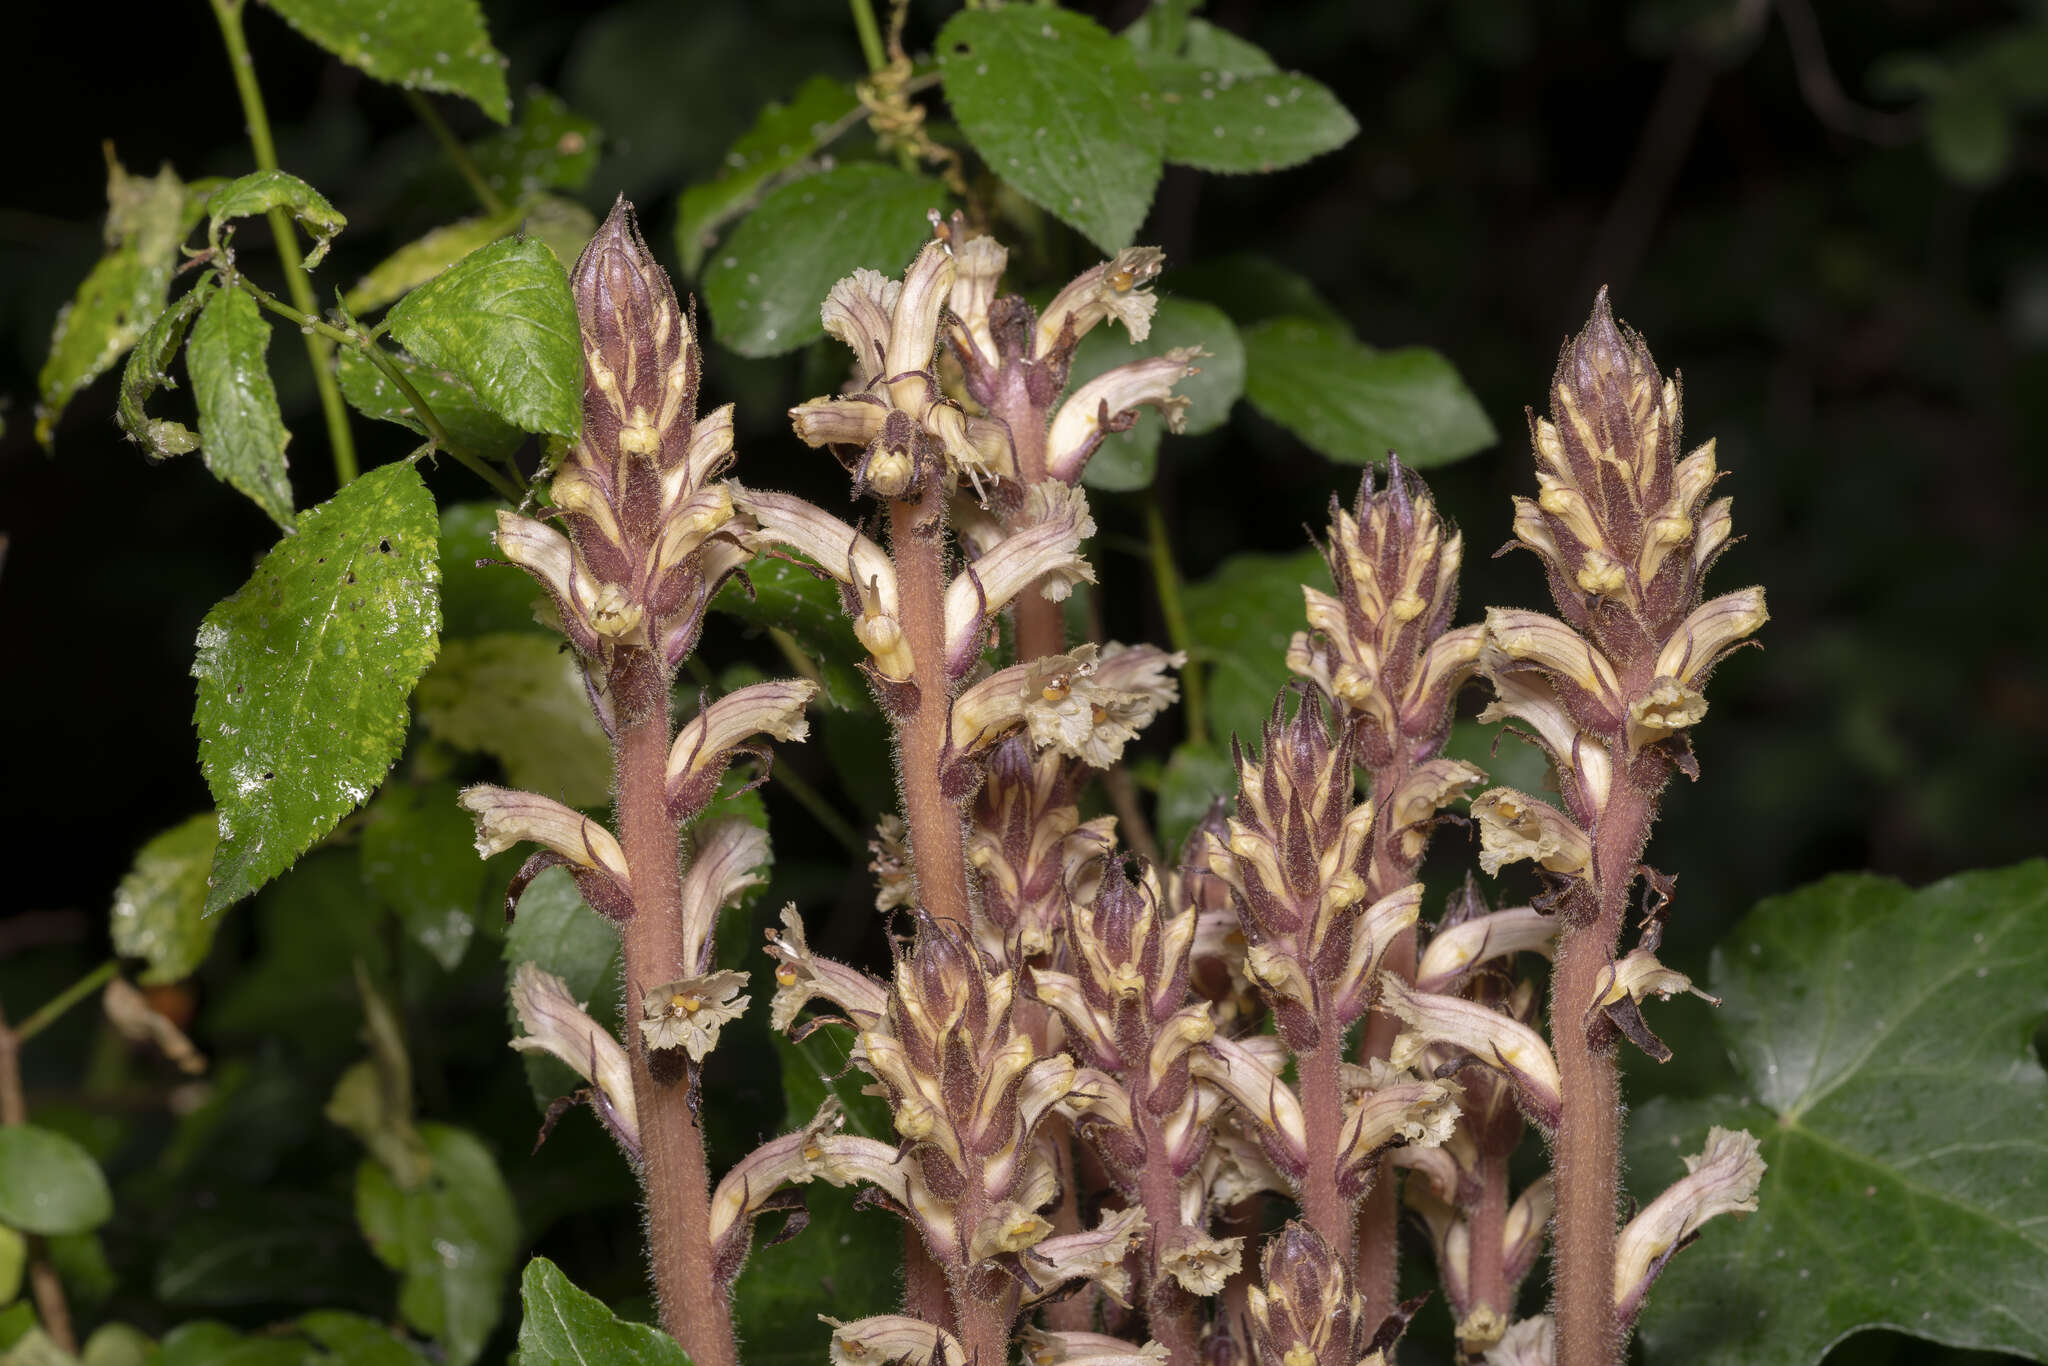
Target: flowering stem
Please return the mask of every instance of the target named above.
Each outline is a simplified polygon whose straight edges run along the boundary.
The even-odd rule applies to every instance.
[[[970,910],[961,809],[942,790],[940,776],[950,714],[951,688],[946,669],[944,609],[946,582],[943,554],[945,488],[935,479],[918,502],[891,502],[891,550],[898,579],[904,634],[913,656],[913,684],[918,695],[915,710],[897,720],[899,776],[920,909],[964,934],[970,930]]]
[[[1381,1157],[1375,1179],[1360,1205],[1352,1269],[1355,1286],[1370,1312],[1390,1312],[1398,1300],[1399,1206],[1394,1169],[1388,1159]],[[1393,798],[1409,775],[1411,757],[1406,741],[1396,743],[1390,764],[1371,772],[1371,790],[1380,804],[1374,823],[1365,899],[1369,903],[1413,882],[1418,860],[1405,857],[1392,809]],[[1377,1010],[1368,1013],[1360,1036],[1358,1059],[1361,1064],[1388,1058],[1401,1025],[1397,1018]],[[1411,927],[1398,935],[1382,959],[1381,968],[1412,984],[1417,966],[1417,936]]]
[[[1652,814],[1650,796],[1618,775],[1611,796],[1592,831],[1594,879],[1590,897],[1578,897],[1580,909],[1590,903],[1593,914],[1573,916],[1568,905],[1554,969],[1551,1009],[1552,1046],[1560,1076],[1563,1115],[1551,1150],[1557,1197],[1554,1242],[1557,1366],[1612,1366],[1621,1359],[1622,1337],[1615,1322],[1613,1285],[1616,1242],[1620,1116],[1618,1069],[1612,1046],[1594,1047],[1586,1026],[1605,970],[1612,961]]]
[[[1168,1350],[1168,1366],[1196,1366],[1200,1359],[1199,1322],[1194,1297],[1162,1269],[1163,1253],[1178,1244],[1185,1234],[1180,1212],[1179,1189],[1159,1120],[1147,1106],[1136,1106],[1147,1157],[1141,1177],[1141,1196],[1150,1230],[1146,1240],[1150,1282],[1146,1289],[1149,1333]]]
[[[728,1299],[714,1277],[709,1242],[709,1186],[703,1135],[691,1103],[689,1083],[658,1083],[650,1072],[643,1033],[629,1022],[627,1032],[644,1158],[642,1170],[652,1270],[663,1327],[681,1344],[695,1366],[736,1366],[737,1356]],[[667,683],[652,653],[643,647],[622,650],[608,677],[619,720],[616,756],[619,782],[616,807],[635,908],[623,935],[629,1020],[637,1018],[638,993],[688,974],[680,953],[683,939],[678,823],[668,813],[664,772],[672,738]]]
[[[1343,1126],[1341,1070],[1342,1033],[1333,1016],[1325,1016],[1317,1048],[1296,1056],[1307,1148],[1307,1170],[1301,1195],[1302,1208],[1309,1224],[1335,1254],[1348,1263],[1354,1235],[1352,1203],[1340,1194],[1337,1183],[1337,1154]]]
[[[930,1253],[917,1227],[907,1225],[905,1229],[905,1311],[907,1315],[950,1331],[956,1329],[946,1271]]]
[[[1469,1232],[1468,1299],[1472,1308],[1489,1307],[1501,1314],[1503,1323],[1513,1315],[1503,1268],[1503,1237],[1508,1209],[1508,1153],[1495,1153],[1482,1145],[1478,1160],[1479,1200],[1469,1211]]]
[[[1046,454],[1048,413],[1034,404],[1027,389],[1025,364],[1015,361],[1005,368],[990,408],[990,413],[1008,426],[1020,483],[1027,489],[1048,480]],[[1015,598],[1015,622],[1017,634],[1017,659],[1024,661],[1065,652],[1066,632],[1061,604],[1047,600],[1035,589],[1027,589]]]

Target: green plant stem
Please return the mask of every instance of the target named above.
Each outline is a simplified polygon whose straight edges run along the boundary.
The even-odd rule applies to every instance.
[[[80,1001],[102,988],[118,971],[118,961],[109,959],[66,988],[34,1012],[11,1031],[16,1044],[24,1043],[44,1030]]]
[[[230,61],[258,168],[265,171],[279,170],[274,142],[242,25],[243,0],[210,0]],[[344,485],[356,478],[359,469],[347,412],[332,365],[331,340],[315,333],[305,334],[305,344],[327,428],[337,482]],[[290,218],[282,209],[271,209],[267,216],[292,300],[302,313],[310,315],[318,311],[312,284],[303,264]]]
[[[870,72],[880,71],[888,61],[878,23],[870,0],[850,0],[850,7],[864,58]]]
[[[78,1347],[63,1287],[41,1235],[25,1235],[28,1258],[28,1276],[40,1323],[52,1342],[64,1353],[76,1355]],[[27,1124],[27,1111],[18,1055],[28,1026],[63,1013],[54,1008],[83,994],[76,985],[24,1022],[23,1030],[8,1027],[4,1011],[0,1008],[0,1125],[19,1126]],[[116,965],[110,963],[104,966],[110,970]]]
[[[1204,676],[1188,629],[1180,593],[1180,580],[1162,511],[1155,493],[1148,489],[1144,500],[1149,554],[1155,587],[1171,646],[1189,657],[1180,672],[1188,737],[1190,744],[1201,745],[1208,743]]]
[[[450,162],[468,185],[485,211],[493,216],[502,213],[506,206],[481,173],[465,147],[452,131],[428,98],[415,90],[405,90],[403,94],[416,115],[430,130]]]

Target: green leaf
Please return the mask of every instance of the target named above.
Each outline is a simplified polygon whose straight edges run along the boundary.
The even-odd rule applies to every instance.
[[[264,214],[274,209],[283,209],[313,237],[313,246],[303,255],[302,264],[310,270],[323,261],[333,237],[346,227],[347,221],[321,193],[297,177],[278,170],[252,172],[222,186],[208,198],[209,238],[218,244],[222,225],[230,220]]]
[[[457,449],[494,463],[510,456],[526,442],[527,434],[494,414],[462,378],[448,371],[430,367],[402,353],[385,352],[392,364],[421,395]],[[410,400],[369,358],[351,346],[338,350],[339,376],[344,395],[353,408],[373,419],[398,423],[425,437],[427,430],[415,415]]]
[[[48,1236],[88,1232],[106,1222],[113,1215],[112,1196],[99,1166],[82,1146],[67,1136],[30,1124],[0,1126],[0,1222],[23,1232]]]
[[[22,1287],[27,1256],[27,1240],[19,1231],[0,1223],[0,1304],[12,1303],[19,1294]]]
[[[702,286],[719,341],[743,355],[759,357],[789,352],[823,335],[818,306],[836,282],[862,265],[898,275],[929,235],[928,209],[946,210],[951,203],[943,187],[926,177],[871,163],[855,163],[786,184],[770,193],[734,232],[703,275]]]
[[[525,216],[524,206],[516,205],[496,214],[471,217],[437,227],[399,249],[372,268],[343,297],[344,308],[359,316],[377,310],[430,280],[475,251],[513,233]]]
[[[515,124],[469,146],[471,161],[493,191],[508,201],[524,199],[542,190],[582,190],[597,165],[602,138],[598,123],[573,111],[558,95],[536,87],[528,93]]]
[[[448,639],[507,631],[534,633],[542,631],[533,614],[542,592],[524,572],[502,562],[479,566],[478,559],[498,560],[500,553],[495,541],[497,503],[480,501],[445,505],[441,512],[440,555],[443,634]],[[550,631],[550,639],[560,639]]]
[[[223,1205],[181,1212],[155,1264],[153,1290],[160,1302],[181,1307],[229,1308],[250,1305],[308,1305],[337,1300],[373,1302],[387,1293],[388,1273],[370,1256],[345,1202],[284,1191],[229,1195]],[[238,1136],[227,1133],[220,1141],[233,1145]]]
[[[85,1343],[80,1356],[81,1366],[156,1366],[160,1361],[160,1350],[143,1332],[127,1323],[106,1323],[95,1329]]]
[[[2015,131],[2007,105],[1999,94],[1975,82],[1960,80],[1943,84],[1926,102],[1925,127],[1928,150],[1937,167],[1949,178],[1965,186],[1983,187],[2001,178],[2011,161]]]
[[[673,1338],[656,1328],[619,1319],[605,1304],[574,1286],[553,1263],[541,1256],[530,1259],[521,1277],[522,1320],[518,1340],[519,1366],[554,1366],[558,1363],[603,1363],[607,1366],[690,1366],[689,1359]]]
[[[253,298],[236,288],[215,292],[192,325],[185,356],[198,410],[200,451],[210,472],[245,494],[287,531],[293,527],[293,504],[285,450],[291,436],[282,423],[276,391],[267,367],[267,352],[272,330]]]
[[[494,122],[506,123],[510,116],[510,100],[504,75],[505,59],[492,47],[477,0],[410,0],[395,6],[387,0],[267,0],[267,4],[305,37],[373,78],[409,89],[457,94],[474,101]]]
[[[580,432],[583,359],[575,305],[563,266],[548,246],[538,240],[511,238],[480,248],[402,299],[387,315],[392,334],[423,362],[455,373],[468,383],[494,412],[525,430],[573,438]]]
[[[744,571],[753,593],[736,578],[728,581],[713,598],[710,608],[758,628],[786,631],[818,668],[826,699],[844,710],[866,707],[870,697],[857,665],[864,656],[852,634],[843,609],[837,585],[790,560],[763,555],[750,562]]]
[[[1072,225],[1109,253],[1129,245],[1147,212],[1161,173],[1167,128],[1158,97],[1129,46],[1081,14],[1049,7],[1018,5],[996,10],[966,10],[949,20],[934,41],[947,98],[962,129],[992,171],[1027,198]]]
[[[22,1336],[0,1359],[0,1366],[77,1366],[76,1358],[62,1348],[39,1326],[35,1326]]]
[[[1410,467],[1425,468],[1448,463],[1477,452],[1498,440],[1492,423],[1452,366],[1438,352],[1421,346],[1381,352],[1357,342],[1341,327],[1304,318],[1277,318],[1247,328],[1243,337],[1247,360],[1245,396],[1262,413],[1332,460],[1355,465],[1381,461],[1393,450]]]
[[[1243,76],[1188,61],[1152,65],[1146,70],[1158,88],[1167,119],[1166,160],[1212,172],[1231,173],[1270,172],[1298,165],[1348,143],[1358,132],[1357,122],[1327,87],[1299,73]]]
[[[199,449],[199,435],[177,421],[149,418],[145,406],[158,390],[177,387],[168,370],[183,344],[192,321],[218,289],[218,275],[208,271],[184,296],[163,311],[131,351],[123,371],[116,415],[125,433],[144,449],[145,457],[159,461]]]
[[[151,179],[133,176],[109,157],[108,212],[104,234],[107,250],[58,315],[51,334],[49,353],[39,373],[35,438],[48,449],[58,420],[71,399],[141,339],[162,310],[164,297],[179,261],[179,246],[196,221],[187,201],[187,188],[167,166]]]
[[[708,251],[713,247],[723,226],[752,207],[769,188],[807,169],[826,131],[859,105],[846,82],[814,75],[786,103],[772,102],[763,108],[754,126],[729,148],[716,179],[685,188],[678,201],[677,248],[685,276],[696,276]]]
[[[1651,1103],[1631,1123],[1631,1172],[1641,1199],[1681,1173],[1679,1154],[1696,1151],[1710,1123],[1746,1128],[1761,1139],[1768,1168],[1754,1215],[1705,1227],[1697,1245],[1677,1254],[1651,1293],[1641,1331],[1650,1358],[1750,1366],[1806,1366],[1857,1329],[1882,1325],[1954,1346],[2048,1357],[2048,1081],[2031,1041],[2048,1012],[2048,863],[1963,874],[1917,891],[1871,874],[1840,875],[1759,904],[1713,954],[1710,989],[1725,1001],[1715,1020],[1742,1080],[1745,1099]]]
[[[1223,308],[1241,330],[1271,318],[1303,318],[1332,326],[1347,336],[1351,334],[1338,313],[1322,298],[1311,281],[1264,256],[1248,253],[1233,253],[1201,260],[1175,270],[1172,279],[1175,294],[1207,301]]]
[[[1071,369],[1070,392],[1114,366],[1161,355],[1174,348],[1196,346],[1207,354],[1196,362],[1201,371],[1175,385],[1175,393],[1191,400],[1185,415],[1185,433],[1198,434],[1221,426],[1244,389],[1245,353],[1236,329],[1226,314],[1210,304],[1176,298],[1162,298],[1146,342],[1132,344],[1122,330],[1099,326],[1082,339]],[[1084,469],[1084,482],[1091,487],[1122,492],[1146,487],[1152,482],[1165,423],[1157,412],[1147,407],[1129,431],[1108,435]]]
[[[1139,63],[1148,69],[1182,60],[1237,77],[1277,74],[1279,67],[1264,50],[1205,19],[1172,13],[1169,5],[1154,4],[1122,34],[1136,52]]]
[[[200,630],[193,672],[199,683],[195,720],[203,769],[218,806],[221,839],[215,855],[206,909],[209,914],[243,897],[283,870],[373,791],[401,748],[408,721],[406,700],[434,653],[439,625],[434,501],[408,461],[374,469],[298,519],[298,530],[267,554],[243,588],[209,612]]]
[[[622,944],[619,930],[583,902],[568,871],[558,868],[545,871],[528,886],[506,935],[503,956],[507,971],[507,1018],[516,1032],[520,1027],[509,1005],[511,983],[520,963],[529,962],[563,980],[566,989],[601,1025],[616,1027],[621,993]],[[538,1052],[521,1052],[537,1104],[543,1105],[580,1084],[566,1064]]]
[[[360,849],[366,885],[395,912],[411,937],[446,970],[453,971],[461,962],[476,931],[475,913],[484,890],[487,869],[474,850],[474,822],[458,805],[459,787],[449,782],[416,787],[396,782],[388,784],[368,810]]]
[[[1287,555],[1243,554],[1224,561],[1210,578],[1184,589],[1184,605],[1193,654],[1207,669],[1208,719],[1213,742],[1226,755],[1233,733],[1248,746],[1256,746],[1280,688],[1294,676],[1285,665],[1285,651],[1294,631],[1307,629],[1302,588],[1304,584],[1331,591],[1328,569],[1319,552],[1310,549]]]
[[[264,1335],[245,1336],[222,1322],[202,1321],[183,1323],[170,1331],[163,1340],[160,1366],[304,1366],[306,1351],[303,1341]]]
[[[194,817],[154,837],[139,850],[132,868],[116,888],[110,915],[112,945],[119,956],[146,959],[149,965],[139,978],[146,985],[173,983],[190,976],[207,957],[220,922],[204,915],[208,875],[218,837],[217,816],[211,812]]]
[[[328,1355],[319,1360],[319,1366],[427,1366],[425,1356],[382,1324],[358,1314],[335,1310],[320,1310],[301,1316],[297,1327],[327,1350]]]
[[[418,703],[421,722],[436,739],[460,749],[491,754],[501,762],[512,785],[544,793],[574,806],[602,805],[610,797],[612,769],[610,745],[593,714],[580,667],[558,638],[528,632],[494,634],[446,642],[434,667],[419,684]]]
[[[418,1190],[402,1191],[378,1163],[366,1159],[357,1169],[356,1193],[357,1217],[375,1252],[389,1266],[403,1274],[398,1307],[407,1324],[440,1342],[450,1362],[463,1366],[476,1360],[500,1316],[504,1284],[516,1257],[519,1235],[516,1210],[496,1163],[482,1143],[466,1131],[438,1123],[422,1123],[418,1129],[434,1159],[430,1177]]]
[[[1208,813],[1216,797],[1234,798],[1237,780],[1226,744],[1179,745],[1173,752],[1162,775],[1157,799],[1157,825],[1162,846],[1176,856],[1189,833]]]
[[[331,1077],[359,1052],[356,1029],[363,1012],[353,968],[358,959],[377,980],[390,980],[388,924],[380,906],[365,896],[356,847],[351,845],[321,849],[300,861],[259,893],[250,920],[259,955],[236,972],[207,1012],[213,1032],[227,1038],[287,1043],[300,1054],[317,1059]]]

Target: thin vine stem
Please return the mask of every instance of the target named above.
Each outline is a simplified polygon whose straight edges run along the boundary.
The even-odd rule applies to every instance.
[[[210,0],[227,52],[247,124],[248,135],[259,170],[279,170],[273,137],[243,28],[242,11],[246,0]],[[331,340],[316,333],[305,335],[305,344],[328,433],[336,479],[343,486],[357,477],[359,467],[348,414],[333,370]],[[281,208],[272,208],[267,215],[290,295],[300,312],[310,315],[318,310],[311,280],[304,266],[291,220]]]
[[[870,0],[850,0],[852,15],[866,64],[871,72],[879,71],[886,66],[888,61],[878,23]]]
[[[494,216],[503,213],[508,206],[491,187],[469,154],[468,150],[456,136],[429,99],[417,91],[407,89],[404,94],[409,105],[434,136],[445,155],[473,192],[486,213]]]
[[[27,1017],[11,1031],[16,1044],[25,1043],[51,1025],[80,1001],[102,988],[118,971],[118,961],[109,959],[73,983]]]

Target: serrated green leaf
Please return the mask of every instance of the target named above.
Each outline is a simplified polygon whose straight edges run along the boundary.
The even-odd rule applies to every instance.
[[[770,193],[731,235],[703,275],[702,286],[719,342],[746,356],[770,356],[793,350],[823,335],[818,307],[835,283],[862,265],[898,275],[930,233],[927,210],[947,210],[951,203],[943,187],[926,177],[871,163],[855,163],[787,184]]]
[[[403,1276],[398,1304],[405,1323],[441,1343],[449,1362],[463,1366],[476,1360],[500,1316],[504,1287],[518,1251],[519,1229],[512,1198],[488,1149],[468,1131],[437,1123],[422,1123],[418,1130],[433,1158],[433,1172],[419,1189],[402,1191],[379,1164],[366,1159],[357,1169],[356,1205],[359,1222],[378,1257]]]
[[[160,389],[177,387],[169,374],[170,365],[183,345],[191,323],[218,288],[218,277],[207,271],[190,290],[162,312],[131,351],[123,372],[117,406],[117,418],[128,437],[143,447],[147,459],[162,460],[199,449],[199,436],[183,424],[167,419],[149,418],[145,404]]]
[[[279,170],[253,172],[220,186],[208,199],[209,237],[218,243],[221,227],[230,220],[264,214],[274,209],[284,210],[313,237],[313,244],[301,260],[306,269],[313,269],[324,259],[333,238],[346,227],[347,221],[321,193],[299,178]]]
[[[541,792],[575,806],[603,805],[610,795],[612,767],[610,744],[593,715],[577,659],[555,638],[531,632],[495,634],[446,642],[435,665],[418,686],[420,721],[434,737],[459,749],[488,753],[500,760],[512,785]]]
[[[335,1310],[319,1310],[302,1316],[297,1322],[299,1329],[326,1349],[327,1355],[319,1359],[317,1366],[426,1366],[427,1358],[413,1346],[396,1335],[383,1324],[358,1314]]]
[[[528,93],[515,124],[469,146],[471,161],[493,191],[508,201],[524,199],[544,189],[582,190],[588,182],[598,160],[602,139],[598,123],[573,111],[558,95],[536,87]]]
[[[516,205],[497,214],[477,216],[442,225],[400,248],[373,267],[344,295],[343,304],[352,314],[363,315],[381,308],[432,279],[473,252],[514,232],[524,216],[524,208]]]
[[[228,288],[213,294],[192,324],[185,355],[198,410],[198,436],[203,460],[214,475],[245,494],[285,530],[292,530],[294,513],[286,450],[291,434],[285,429],[266,362],[272,328],[253,299],[240,289]]]
[[[548,246],[532,238],[510,238],[481,248],[402,298],[386,319],[393,335],[421,361],[460,375],[495,413],[524,430],[573,438],[580,432],[583,358],[575,305],[563,266]]]
[[[179,247],[197,219],[187,203],[187,188],[167,165],[153,178],[134,177],[110,157],[108,191],[109,210],[104,235],[107,251],[58,314],[51,334],[49,352],[38,375],[36,440],[48,449],[57,422],[71,398],[109,368],[146,333],[163,308],[164,297],[179,261]]]
[[[1679,1154],[1696,1151],[1710,1124],[1747,1128],[1761,1140],[1767,1166],[1756,1214],[1707,1226],[1696,1245],[1678,1253],[1651,1292],[1641,1331],[1651,1360],[1680,1358],[1707,1366],[1806,1366],[1859,1327],[1885,1326],[1955,1346],[2048,1356],[2048,1078],[2030,1042],[2048,1012],[2048,862],[1963,874],[1917,891],[1867,873],[1837,876],[1759,904],[1715,951],[1708,977],[1724,1003],[1715,1020],[1749,1096],[1700,1101],[1654,1101],[1631,1120],[1632,1193],[1646,1200],[1681,1173]]]
[[[1174,392],[1191,400],[1185,414],[1185,433],[1198,434],[1221,426],[1244,389],[1245,353],[1234,324],[1218,307],[1197,301],[1170,297],[1161,299],[1146,342],[1132,344],[1122,330],[1099,326],[1082,339],[1072,365],[1069,392],[1113,367],[1183,347],[1198,347],[1207,354],[1196,362],[1200,372],[1177,383]],[[1089,487],[1115,491],[1142,489],[1152,483],[1165,424],[1158,413],[1147,407],[1129,431],[1108,435],[1084,469],[1084,481]]]
[[[1298,165],[1348,143],[1358,133],[1357,121],[1326,86],[1298,73],[1243,76],[1190,61],[1149,65],[1146,70],[1158,89],[1167,120],[1166,160],[1221,174],[1270,172]]]
[[[450,782],[416,786],[389,782],[368,810],[360,856],[366,884],[397,916],[414,940],[446,970],[453,971],[461,963],[476,931],[475,913],[483,893],[488,870],[475,853],[473,820],[456,804],[460,789]]]
[[[449,371],[430,367],[403,353],[386,352],[393,365],[419,393],[457,449],[490,462],[503,461],[527,441],[527,433],[496,416],[461,377]],[[338,351],[338,371],[343,394],[354,409],[373,419],[398,423],[423,436],[428,431],[415,415],[410,401],[372,360],[351,346]]]
[[[1450,363],[1432,349],[1417,346],[1382,352],[1359,343],[1339,326],[1303,318],[1276,318],[1245,329],[1246,396],[1258,410],[1330,459],[1355,465],[1383,461],[1392,450],[1410,467],[1425,468],[1455,461],[1494,444],[1498,436],[1490,420]]]
[[[995,10],[966,10],[949,20],[934,41],[946,94],[960,127],[991,169],[1013,188],[1112,253],[1130,244],[1148,210],[1161,173],[1167,127],[1158,96],[1129,45],[1081,14],[1051,7],[1018,5]]]
[[[864,655],[851,633],[836,584],[818,577],[802,564],[764,554],[745,566],[746,585],[737,578],[728,581],[712,599],[711,609],[759,628],[785,631],[817,668],[826,700],[845,710],[865,707],[870,698],[858,665]]]
[[[493,121],[503,124],[510,118],[510,100],[504,73],[505,59],[492,47],[477,0],[410,0],[395,6],[387,0],[266,0],[267,4],[305,37],[375,79],[410,89],[451,93],[473,100]]]
[[[1226,754],[1232,734],[1255,747],[1281,687],[1294,677],[1285,665],[1285,653],[1293,632],[1306,629],[1302,585],[1331,591],[1328,569],[1320,553],[1311,549],[1288,555],[1244,554],[1225,560],[1210,578],[1186,587],[1183,600],[1193,657],[1207,668],[1207,712],[1213,743]]]
[[[208,875],[217,841],[217,816],[206,812],[154,837],[139,850],[132,868],[116,888],[110,918],[112,945],[119,956],[141,958],[149,962],[139,981],[149,985],[177,982],[191,975],[206,958],[220,922],[204,915]]]
[[[763,108],[753,128],[731,145],[714,180],[687,187],[679,197],[676,241],[684,275],[695,277],[724,225],[751,208],[768,189],[793,173],[800,173],[819,148],[823,133],[859,105],[846,82],[815,75],[786,103],[772,102]]]
[[[1171,6],[1154,4],[1122,33],[1133,48],[1141,65],[1149,68],[1182,60],[1219,72],[1241,77],[1275,74],[1280,68],[1264,50],[1205,19],[1174,13]]]
[[[88,1232],[106,1222],[113,1214],[111,1192],[98,1164],[78,1142],[62,1134],[29,1124],[0,1126],[0,1222],[24,1232],[48,1236]]]
[[[497,503],[481,502],[447,504],[441,511],[440,540],[441,595],[444,639],[508,632],[540,633],[543,629],[534,619],[534,610],[542,592],[525,573],[502,562],[479,566],[479,559],[499,560],[500,552],[495,541]]]
[[[521,1031],[517,1016],[509,1004],[513,979],[519,965],[528,961],[563,981],[566,989],[601,1024],[616,1029],[621,992],[622,943],[619,930],[583,902],[568,871],[558,868],[545,871],[528,886],[506,935],[502,958],[506,967],[507,1019],[515,1034]],[[521,1051],[536,1102],[543,1107],[581,1083],[564,1063],[539,1052]]]
[[[522,1320],[518,1340],[520,1366],[554,1366],[558,1363],[605,1363],[609,1366],[690,1366],[690,1360],[675,1340],[656,1328],[619,1319],[605,1304],[574,1286],[553,1263],[541,1256],[530,1259],[521,1277]]]
[[[268,554],[242,589],[209,612],[200,630],[193,674],[199,682],[196,716],[202,766],[219,809],[220,831],[206,907],[209,914],[248,894],[285,868],[372,792],[400,750],[407,725],[407,697],[434,655],[438,630],[436,517],[432,497],[409,462],[375,468],[299,518],[296,531]]]

